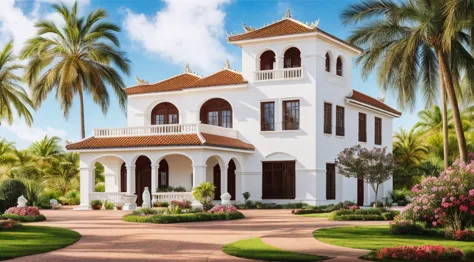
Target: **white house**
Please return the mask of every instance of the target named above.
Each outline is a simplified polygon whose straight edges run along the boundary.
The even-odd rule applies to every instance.
[[[137,78],[138,85],[125,89],[128,96],[128,127],[95,129],[92,137],[67,145],[68,151],[80,152],[80,169],[81,203],[79,209],[90,209],[90,201],[94,199],[116,199],[124,195],[138,194],[137,205],[141,204],[144,187],[149,187],[156,200],[190,199],[192,188],[204,181],[214,182],[216,188],[216,201],[225,191],[231,194],[232,200],[243,201],[243,192],[250,192],[252,200],[278,203],[303,202],[315,205],[335,203],[350,200],[366,205],[375,199],[372,190],[363,182],[336,174],[334,163],[337,154],[345,148],[358,144],[368,147],[387,147],[391,152],[392,132],[392,120],[402,114],[381,101],[354,90],[352,86],[352,59],[363,51],[319,29],[317,23],[308,25],[293,19],[289,13],[283,19],[258,29],[244,26],[244,33],[228,37],[228,42],[242,48],[242,72],[232,70],[227,61],[225,68],[207,77],[196,76],[187,66],[184,73],[150,84]],[[105,165],[106,193],[93,192],[95,161]],[[157,187],[182,186],[189,192],[183,193],[157,193]],[[392,179],[383,184],[380,197],[385,196],[392,188]]]

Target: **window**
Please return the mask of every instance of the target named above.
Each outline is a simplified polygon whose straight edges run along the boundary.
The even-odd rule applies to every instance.
[[[260,70],[273,70],[275,59],[275,54],[273,51],[269,50],[266,50],[260,57]]]
[[[329,53],[326,53],[325,58],[325,70],[326,72],[330,72],[331,71],[330,68],[331,64],[330,57]]]
[[[333,163],[326,163],[326,199],[328,200],[332,200],[336,199],[336,180],[335,182],[336,177],[335,174],[336,176],[335,164]]]
[[[337,58],[336,67],[336,72],[338,76],[343,76],[343,66],[341,57],[339,57]]]
[[[157,114],[159,115],[156,115],[156,119],[155,121],[156,125],[164,125],[165,123],[165,115],[161,114]]]
[[[324,133],[327,134],[332,134],[332,104],[324,102]]]
[[[261,105],[261,131],[273,131],[275,130],[274,125],[274,121],[275,111],[274,102],[262,102]]]
[[[299,109],[300,105],[298,100],[293,100],[295,101],[284,101],[283,104],[283,130],[298,130],[299,128],[299,119],[300,121],[299,113]]]
[[[344,113],[345,115],[344,107],[338,106],[336,106],[336,135],[339,136],[344,136],[345,134],[345,118]]]
[[[233,127],[232,126],[232,120],[231,111],[229,110],[223,110],[222,112],[221,110],[222,117],[221,115],[222,123],[222,127],[229,128]]]
[[[166,102],[158,104],[152,111],[151,114],[151,124],[154,125],[174,124],[178,124],[179,122],[179,117],[178,110],[173,104]]]
[[[232,109],[230,105],[226,100],[218,98],[214,98],[205,102],[202,106],[200,110],[200,121],[204,124],[219,126],[227,128],[232,128]]]
[[[163,160],[160,161],[158,171],[158,186],[159,188],[168,187],[169,185],[169,169],[167,161],[163,159]]]
[[[208,119],[207,124],[212,125],[218,126],[218,111],[211,111],[209,112],[208,113]]]
[[[168,123],[171,124],[178,124],[178,114],[169,114],[168,117]]]
[[[299,49],[294,47],[287,49],[286,52],[284,54],[284,68],[294,68],[301,67],[301,53]]]
[[[262,162],[262,199],[295,199],[295,161],[275,161],[273,162]]]
[[[367,142],[366,129],[366,114],[362,113],[359,113],[358,123],[359,127],[358,128],[358,132],[359,142]]]
[[[378,117],[375,117],[375,136],[374,141],[376,145],[381,145],[382,143],[382,119]]]

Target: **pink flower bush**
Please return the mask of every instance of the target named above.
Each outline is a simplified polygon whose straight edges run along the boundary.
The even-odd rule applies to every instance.
[[[182,209],[186,209],[191,208],[191,202],[189,201],[184,201],[172,200],[169,205],[176,206],[178,206]]]
[[[419,184],[412,187],[412,203],[406,206],[401,213],[401,218],[416,221],[426,222],[427,227],[447,227],[456,230],[462,230],[474,224],[474,160],[467,164],[455,161],[452,166],[441,173],[439,177],[429,177],[425,179]]]
[[[16,221],[9,219],[7,220],[0,220],[0,230],[6,230],[11,228],[20,226],[20,224]]]
[[[12,207],[8,209],[5,213],[6,214],[13,214],[21,216],[39,216],[40,214],[40,212],[38,208],[33,206],[30,206],[21,208],[17,207]]]
[[[376,255],[378,259],[382,259],[402,261],[450,261],[461,260],[463,255],[462,251],[456,248],[452,247],[447,247],[432,245],[425,245],[423,246],[401,246],[390,248],[385,248],[378,250]]]
[[[361,208],[358,206],[350,206],[346,207],[350,210],[356,211],[354,210],[358,210]]]
[[[445,238],[450,239],[461,241],[474,241],[474,232],[466,229],[464,230],[458,230],[456,231],[449,229],[445,231]]]
[[[237,212],[237,210],[234,206],[230,205],[217,205],[208,211],[208,213],[217,214],[221,213],[225,213],[229,214],[230,213]]]

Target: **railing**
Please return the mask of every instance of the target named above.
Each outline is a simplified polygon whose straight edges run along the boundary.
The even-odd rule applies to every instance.
[[[124,202],[123,197],[126,193],[124,192],[91,192],[90,195],[90,200],[99,200],[103,202],[106,200],[109,202],[117,203],[118,202]]]
[[[159,125],[141,126],[135,127],[113,128],[102,128],[94,129],[94,137],[104,137],[127,136],[138,136],[149,135],[172,134],[186,134],[195,133],[199,130],[197,124],[193,123],[194,124],[179,124]]]
[[[173,200],[184,201],[193,201],[193,199],[192,192],[164,192],[162,193],[152,193],[153,199],[152,203],[153,202],[169,202]]]
[[[211,134],[228,137],[237,138],[238,138],[238,131],[231,128],[226,128],[218,126],[203,124],[199,124],[199,132],[201,132]]]
[[[258,71],[254,72],[255,81],[264,81],[275,80],[296,79],[302,79],[303,77],[303,70],[302,66],[297,68],[291,68],[272,70],[266,70]]]

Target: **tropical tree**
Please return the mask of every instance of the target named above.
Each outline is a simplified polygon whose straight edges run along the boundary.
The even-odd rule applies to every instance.
[[[125,110],[126,102],[126,97],[123,80],[116,68],[129,75],[129,61],[119,49],[119,40],[115,34],[121,30],[118,26],[104,20],[107,16],[106,11],[98,8],[86,17],[77,17],[77,1],[70,10],[65,4],[51,5],[64,21],[64,25],[60,26],[49,20],[41,20],[35,25],[38,30],[38,35],[29,40],[21,53],[21,59],[29,59],[25,72],[25,77],[32,91],[32,99],[35,106],[39,107],[53,89],[56,89],[56,98],[59,102],[66,118],[67,118],[75,96],[79,98],[81,126],[81,137],[85,138],[84,105],[84,94],[90,94],[94,102],[100,106],[105,115],[108,110],[110,99],[106,85],[111,86],[118,98],[120,106]]]
[[[38,159],[38,165],[43,166],[52,162],[55,157],[63,152],[62,146],[59,144],[61,140],[59,137],[55,136],[49,137],[46,135],[41,141],[33,142],[29,149]]]
[[[57,161],[53,161],[50,165],[46,166],[44,172],[47,183],[57,190],[59,190],[63,195],[69,191],[72,180],[77,179],[79,172],[79,154],[75,153],[65,153],[57,156]]]
[[[210,182],[203,182],[194,188],[192,193],[194,198],[200,202],[203,206],[203,209],[206,211],[211,205],[212,207],[212,200],[214,199],[215,193],[215,189],[216,187]]]
[[[440,106],[434,105],[431,108],[422,110],[418,113],[418,116],[420,120],[415,124],[414,128],[420,128],[422,131],[431,133],[434,132],[439,133],[437,132],[442,132],[443,128],[443,118]],[[450,113],[448,110],[448,120],[450,117]]]
[[[5,121],[9,124],[13,124],[14,114],[13,109],[15,109],[19,117],[23,117],[26,123],[30,126],[33,121],[33,118],[30,112],[30,110],[33,106],[32,102],[23,88],[18,84],[21,82],[21,78],[15,74],[15,71],[22,68],[22,66],[14,63],[15,59],[12,52],[13,47],[13,43],[11,40],[0,52],[0,122]]]
[[[365,26],[357,28],[349,38],[349,42],[363,46],[368,50],[356,61],[363,64],[363,75],[366,77],[377,68],[378,83],[385,89],[389,89],[398,93],[398,103],[403,108],[413,108],[418,91],[422,93],[427,104],[433,103],[439,89],[443,100],[445,95],[451,105],[454,125],[456,132],[460,157],[466,162],[467,156],[466,144],[456,92],[459,87],[460,71],[463,70],[466,82],[472,83],[474,79],[474,60],[466,48],[470,38],[459,26],[445,27],[446,19],[455,19],[448,16],[444,0],[411,0],[404,2],[392,0],[366,0],[361,3],[351,5],[342,13],[341,17],[345,24],[367,22]]]
[[[407,167],[407,166],[418,165],[427,158],[427,150],[423,143],[423,133],[416,130],[416,128],[413,128],[408,131],[400,127],[400,130],[394,134],[393,140],[393,153],[396,160],[399,165]]]
[[[16,178],[39,179],[41,175],[41,171],[37,168],[36,157],[28,150],[19,150],[15,148],[12,152],[12,160],[9,166],[7,173],[11,178]]]

